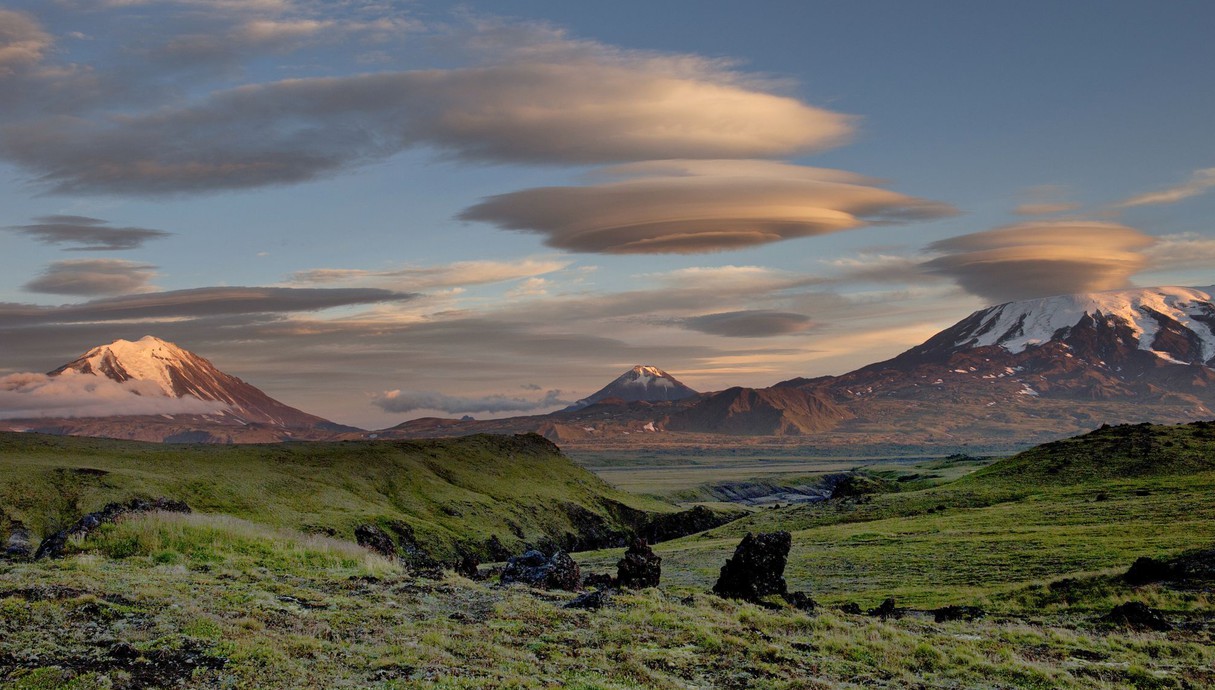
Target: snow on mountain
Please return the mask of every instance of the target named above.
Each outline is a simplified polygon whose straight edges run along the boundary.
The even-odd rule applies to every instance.
[[[656,402],[680,400],[696,396],[698,392],[686,386],[666,372],[656,367],[647,365],[636,365],[606,386],[590,396],[574,403],[566,411],[577,410],[607,399],[617,399],[627,402]]]
[[[1215,356],[1215,308],[1212,304],[1212,288],[1160,287],[1067,295],[1007,303],[977,312],[965,322],[971,325],[955,334],[954,348],[970,348],[997,345],[1014,354],[1033,346],[1064,337],[1086,317],[1103,316],[1128,327],[1141,350],[1152,352],[1162,359],[1177,361],[1173,353],[1155,347],[1162,329],[1179,326],[1198,341],[1201,363],[1209,363]]]
[[[92,349],[77,359],[48,373],[49,377],[92,375],[106,378],[120,383],[139,382],[147,392],[158,391],[166,397],[176,399],[189,398],[220,403],[228,407],[221,414],[248,423],[267,424],[282,427],[310,427],[332,424],[275,400],[255,387],[218,369],[209,361],[174,344],[149,335],[137,341],[118,340]]]

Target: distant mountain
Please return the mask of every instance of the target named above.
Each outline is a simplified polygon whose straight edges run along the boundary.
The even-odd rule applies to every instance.
[[[255,387],[218,369],[209,361],[176,345],[152,336],[147,336],[137,341],[118,340],[92,349],[76,359],[48,373],[50,377],[73,376],[95,376],[120,383],[143,382],[137,393],[145,398],[163,395],[166,400],[165,413],[156,415],[116,415],[99,417],[5,420],[3,427],[71,435],[103,436],[136,440],[222,442],[261,442],[300,438],[320,438],[336,433],[356,430],[304,412],[274,399]],[[168,402],[185,398],[215,403],[214,412],[203,414],[175,414],[180,407]]]
[[[628,403],[635,402],[660,402],[681,400],[697,396],[698,392],[688,387],[666,372],[656,367],[645,365],[636,365],[600,390],[566,408],[565,412],[578,410],[597,403],[613,399]]]
[[[1215,397],[1215,309],[1209,288],[1162,287],[1071,295],[1007,303],[976,312],[922,344],[894,358],[840,376],[789,380],[760,391],[771,409],[734,410],[733,428],[772,429],[775,435],[803,434],[830,430],[923,439],[1049,438],[1111,422],[1146,421],[1174,422],[1211,418]],[[723,428],[710,396],[672,418],[668,428],[704,432]],[[783,417],[801,419],[800,423],[770,422],[778,410]]]

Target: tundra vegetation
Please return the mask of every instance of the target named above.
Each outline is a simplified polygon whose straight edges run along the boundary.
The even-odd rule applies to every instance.
[[[8,436],[0,462],[1,533],[7,540],[23,525],[34,540],[109,501],[163,496],[190,504],[191,513],[150,510],[127,514],[67,540],[62,558],[0,560],[0,684],[17,688],[257,687],[644,688],[956,687],[961,688],[1198,688],[1215,686],[1214,628],[1215,424],[1173,426],[1120,426],[1040,447],[943,483],[857,481],[867,489],[816,502],[765,508],[707,531],[651,545],[662,563],[659,587],[623,588],[585,608],[566,608],[580,593],[499,584],[491,569],[419,567],[407,557],[386,557],[351,543],[353,526],[377,517],[410,520],[421,547],[480,543],[498,527],[488,515],[437,517],[451,487],[429,483],[437,493],[386,490],[375,463],[402,463],[414,450],[379,456],[363,445],[283,446],[279,458],[244,449],[191,448],[171,467],[171,447]],[[677,512],[670,504],[625,495],[570,468],[559,488],[492,463],[475,471],[508,473],[517,488],[480,504],[469,487],[460,506],[490,505],[500,519],[535,512],[518,542],[560,541],[571,511],[551,509],[578,493],[593,513],[602,496],[651,515]],[[712,594],[722,568],[749,532],[787,549],[786,588],[810,597],[770,595],[770,587],[742,600]],[[436,443],[429,463],[401,465],[401,487],[409,476],[460,478],[469,453],[507,466],[532,462],[514,440],[479,437],[468,445]],[[573,553],[585,579],[607,588],[625,549]],[[431,507],[450,540],[415,517]],[[545,451],[548,470],[559,464]]]

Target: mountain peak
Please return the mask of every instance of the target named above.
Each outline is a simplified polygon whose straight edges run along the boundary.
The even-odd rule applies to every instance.
[[[1191,288],[1167,286],[1074,294],[1011,302],[980,310],[925,344],[954,351],[989,346],[998,346],[1014,355],[1055,340],[1062,343],[1082,329],[1103,329],[1111,332],[1128,347],[1147,352],[1169,362],[1185,364],[1207,364],[1215,360],[1215,307],[1212,303],[1213,288]]]
[[[136,341],[121,339],[91,349],[78,358],[50,372],[48,376],[99,376],[118,382],[136,381],[154,384],[166,398],[192,397],[201,400],[223,403],[228,409],[223,413],[247,423],[269,424],[284,427],[308,427],[330,423],[274,400],[255,387],[218,369],[209,361],[175,344],[148,334]]]
[[[566,410],[576,410],[609,398],[617,398],[626,402],[656,402],[680,400],[696,396],[698,392],[686,386],[670,374],[655,366],[638,364],[618,377],[614,381],[590,396],[574,403]]]

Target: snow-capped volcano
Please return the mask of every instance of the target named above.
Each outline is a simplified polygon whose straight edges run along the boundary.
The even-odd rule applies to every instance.
[[[1215,359],[1215,307],[1212,303],[1213,288],[1157,287],[1059,296],[1007,303],[981,310],[935,337],[923,346],[922,351],[951,351],[996,346],[1014,354],[1055,341],[1069,344],[1089,333],[1126,347],[1149,353],[1172,363],[1211,365]]]
[[[306,428],[332,424],[323,419],[310,415],[271,398],[255,387],[218,369],[207,360],[174,344],[149,335],[135,341],[119,340],[91,349],[80,357],[50,372],[47,376],[100,376],[120,383],[137,382],[144,384],[133,392],[144,395],[154,394],[157,390],[167,398],[179,399],[189,397],[223,404],[223,408],[218,414],[244,422],[288,428]]]
[[[625,402],[656,402],[681,400],[696,396],[698,392],[688,387],[666,372],[656,367],[647,365],[636,365],[606,386],[590,396],[576,402],[565,410],[576,410],[607,399],[618,399]]]

